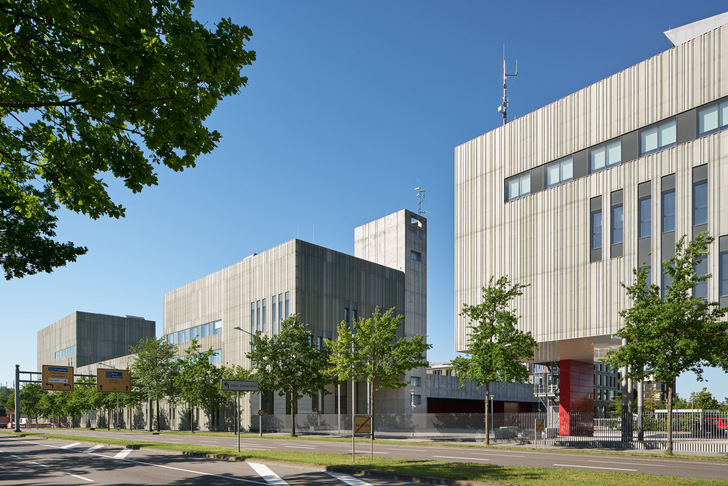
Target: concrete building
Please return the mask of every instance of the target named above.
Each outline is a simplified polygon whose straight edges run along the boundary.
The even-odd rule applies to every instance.
[[[562,435],[574,432],[569,416],[571,412],[594,413],[594,365],[608,348],[621,344],[612,337],[620,326],[619,312],[630,304],[620,284],[633,281],[632,269],[646,262],[653,283],[665,285],[660,263],[673,254],[675,241],[682,235],[692,237],[705,229],[716,239],[697,271],[711,273],[714,277],[695,291],[711,300],[728,305],[728,129],[728,54],[728,18],[727,14],[666,32],[674,47],[455,148],[455,306],[479,302],[481,290],[491,276],[507,275],[515,282],[530,285],[513,304],[521,316],[520,327],[532,333],[540,345],[534,361],[559,372],[557,397]],[[456,314],[455,350],[467,351],[466,321]]]
[[[192,339],[197,338],[203,349],[217,350],[215,361],[229,366],[238,365],[249,368],[250,335],[234,328],[240,327],[251,334],[259,331],[274,336],[285,317],[296,314],[308,325],[317,343],[322,344],[324,339],[336,339],[337,325],[343,321],[350,322],[359,317],[369,317],[377,307],[384,311],[392,307],[406,316],[401,336],[426,335],[426,219],[405,209],[356,229],[356,257],[299,240],[292,240],[164,294],[164,332],[169,342],[178,345],[181,354]],[[411,383],[407,388],[377,392],[377,413],[426,412],[425,370],[414,370],[404,378]],[[332,394],[301,399],[298,413],[334,414],[338,412],[351,413],[351,384],[334,389]],[[259,406],[257,395],[244,405],[243,416],[248,418],[260,405],[268,414],[285,416],[287,409],[285,397],[263,397]],[[359,383],[356,392],[357,413],[366,413],[366,383]]]
[[[37,332],[37,369],[41,370],[43,365],[56,365],[80,367],[130,354],[130,346],[137,346],[140,340],[150,337],[155,338],[155,322],[146,320],[141,317],[129,316],[123,317],[77,311]]]

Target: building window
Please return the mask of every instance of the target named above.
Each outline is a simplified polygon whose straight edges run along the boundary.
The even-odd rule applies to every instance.
[[[714,132],[728,125],[728,101],[724,101],[722,102],[713,104],[698,111],[698,125],[699,135],[703,135]]]
[[[661,280],[661,296],[664,298],[667,292],[667,288],[672,284],[673,280],[668,274],[665,270],[665,264],[662,265]]]
[[[272,312],[271,313],[271,330],[273,334],[276,334],[277,321],[276,320],[277,315],[276,310],[276,296],[274,295],[271,299]]]
[[[728,296],[728,251],[719,253],[719,292],[720,296]]]
[[[621,163],[621,140],[616,140],[595,147],[590,150],[590,172],[595,172],[617,165]]]
[[[708,222],[708,190],[707,181],[701,181],[693,185],[693,226],[705,224]]]
[[[638,215],[639,223],[638,234],[639,238],[649,237],[651,234],[651,196],[640,198],[638,204]]]
[[[266,298],[262,299],[262,317],[261,328],[262,332],[266,332],[266,299],[264,299]]]
[[[421,395],[419,394],[412,394],[412,406],[416,406],[421,405]]]
[[[512,200],[526,195],[530,193],[530,171],[513,177],[506,180],[507,194],[507,200]]]
[[[623,216],[623,204],[612,206],[611,211],[611,244],[619,244],[623,243],[623,229],[624,225]]]
[[[420,262],[422,258],[422,253],[414,250],[411,250],[410,253],[410,259],[414,261]]]
[[[283,311],[284,313],[283,304],[283,294],[279,294],[278,297],[279,317],[278,322],[279,320],[279,324],[283,321],[284,317],[282,316],[284,316]]]
[[[285,292],[285,314],[284,314],[286,319],[288,318],[290,314],[289,307],[289,292]]]
[[[669,190],[662,193],[662,233],[675,231],[675,191],[674,190]]]
[[[546,187],[552,187],[565,182],[572,180],[573,176],[573,157],[569,157],[557,161],[546,166]]]
[[[255,321],[255,302],[251,302],[250,321],[250,329],[252,330],[254,329]]]
[[[217,320],[212,323],[213,325],[213,333],[214,335],[221,334],[222,332],[222,320]]]
[[[591,249],[598,249],[602,247],[602,210],[591,212]]]
[[[420,377],[416,376],[412,376],[410,382],[411,386],[414,387],[420,387],[421,385],[421,381]]]
[[[213,353],[209,358],[209,362],[212,364],[220,364],[222,361],[221,353],[221,349],[216,349],[212,351],[214,352]]]
[[[59,359],[68,356],[75,354],[76,350],[76,346],[74,345],[72,346],[71,346],[55,352],[55,359]]]
[[[702,298],[707,300],[708,292],[708,281],[704,279],[704,281],[697,283],[693,289],[693,296]],[[695,262],[695,276],[700,277],[706,275],[708,271],[707,257],[702,257]]]
[[[261,316],[261,301],[257,299],[256,304],[256,319],[255,332],[257,332],[260,330]]]
[[[676,122],[674,118],[660,123],[644,129],[640,131],[640,154],[644,155],[658,151],[675,145],[677,139],[676,134]]]

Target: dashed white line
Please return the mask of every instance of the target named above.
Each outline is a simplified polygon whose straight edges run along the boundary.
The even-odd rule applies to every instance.
[[[69,473],[70,476],[80,479],[90,482],[94,482],[92,479],[86,478],[85,477]]]
[[[570,468],[579,468],[594,469],[609,470],[620,471],[635,472],[638,470],[634,469],[618,468],[614,468],[595,466],[572,465],[562,464],[553,464],[553,466],[565,467]]]
[[[276,474],[267,466],[263,464],[257,463],[248,463],[255,471],[258,475],[262,477],[268,484],[272,484],[278,486],[288,486],[287,482],[283,480]]]
[[[315,447],[307,446],[306,446],[288,445],[287,448],[307,449],[315,449]]]
[[[126,448],[125,448],[114,456],[115,459],[123,459],[127,457],[131,452],[134,449]]]
[[[660,467],[664,467],[666,465],[662,464],[645,464],[626,462],[621,461],[617,462],[613,461],[604,461],[592,460],[588,460],[588,462],[592,463],[615,464],[623,465],[638,466]]]
[[[68,444],[64,446],[61,447],[61,449],[68,449],[74,447],[78,445],[80,445],[80,443],[76,442],[74,443]]]
[[[477,455],[492,456],[509,457],[524,458],[528,456],[523,455],[503,454],[494,453],[476,452],[470,452],[473,454]]]
[[[352,486],[372,486],[371,484],[361,480],[348,475],[342,473],[332,472],[326,471],[329,475]]]
[[[442,456],[436,455],[431,457],[436,458],[452,459],[461,460],[466,460],[485,461],[490,461],[490,459],[484,458],[479,458],[463,456]]]
[[[82,452],[86,453],[90,453],[94,452],[99,449],[103,448],[105,446],[102,444],[98,444]]]

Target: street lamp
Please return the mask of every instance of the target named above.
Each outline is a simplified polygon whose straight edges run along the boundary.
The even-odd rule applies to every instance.
[[[259,408],[258,412],[259,420],[259,436],[262,437],[262,417],[261,413],[262,407],[262,393],[260,389],[258,390],[259,398]],[[251,337],[255,337],[255,335],[249,331],[246,330],[239,326],[235,326],[234,329],[250,335]],[[243,354],[243,347],[241,342],[241,367],[243,362],[242,358]],[[240,433],[238,424],[238,434]],[[239,417],[239,412],[238,415]]]

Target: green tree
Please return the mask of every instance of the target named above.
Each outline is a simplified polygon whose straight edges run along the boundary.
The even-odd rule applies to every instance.
[[[246,355],[250,360],[262,393],[278,392],[280,396],[286,394],[291,399],[291,417],[292,421],[291,436],[296,436],[296,425],[297,401],[305,395],[315,395],[326,392],[325,386],[332,381],[326,371],[328,366],[328,351],[326,347],[317,348],[311,333],[297,315],[286,318],[282,323],[279,334],[271,337],[260,333],[253,335],[251,341],[253,349]]]
[[[615,336],[626,338],[627,344],[607,353],[606,360],[613,367],[627,367],[627,376],[641,381],[652,374],[657,381],[668,385],[667,410],[667,441],[666,454],[672,454],[673,446],[672,434],[673,430],[672,415],[675,378],[685,371],[693,371],[701,380],[704,365],[720,365],[728,369],[724,356],[728,323],[720,320],[724,313],[717,303],[693,295],[693,290],[696,285],[711,278],[711,274],[697,275],[695,269],[699,261],[708,256],[708,246],[715,240],[704,231],[686,245],[684,236],[677,242],[674,256],[663,262],[664,271],[671,281],[664,290],[663,298],[659,286],[647,283],[647,270],[644,265],[634,270],[635,280],[630,286],[622,284],[632,302],[632,307],[619,312],[625,323]]]
[[[7,279],[53,270],[87,252],[86,248],[54,241],[59,206],[96,218],[103,216],[124,217],[125,208],[111,200],[106,181],[115,177],[134,193],[159,182],[155,167],[164,165],[178,172],[194,165],[197,157],[213,151],[221,135],[202,124],[223,98],[237,93],[248,82],[241,69],[255,60],[255,52],[243,49],[252,34],[250,29],[222,18],[213,30],[192,19],[193,0],[66,0],[25,0],[0,3],[0,197],[0,260]]]
[[[41,401],[44,395],[47,394],[42,388],[41,384],[37,383],[26,383],[20,390],[19,399],[20,411],[16,411],[17,420],[20,420],[20,413],[24,414],[28,418],[35,418],[37,423],[37,419],[41,412]]]
[[[384,388],[397,389],[405,386],[409,383],[403,379],[406,372],[415,368],[427,366],[426,351],[432,346],[425,342],[424,336],[415,336],[410,339],[396,336],[404,318],[402,315],[393,316],[395,309],[391,308],[382,315],[377,307],[371,318],[360,318],[355,320],[350,328],[347,322],[343,321],[339,324],[335,341],[326,340],[331,352],[329,361],[332,366],[331,372],[335,375],[338,381],[350,380],[367,382],[370,386],[368,399],[370,412],[374,416],[374,392]]]
[[[175,362],[174,384],[180,401],[187,406],[190,422],[190,431],[194,434],[194,416],[193,412],[195,408],[204,408],[208,406],[217,409],[226,398],[220,390],[220,383],[224,374],[224,369],[216,366],[209,361],[214,354],[212,347],[205,352],[200,351],[201,347],[195,338],[190,345],[185,352],[185,356]]]
[[[519,317],[510,307],[512,300],[521,295],[527,286],[516,283],[512,284],[506,275],[496,279],[491,276],[488,286],[482,287],[482,303],[475,305],[464,305],[461,314],[469,320],[468,346],[470,355],[466,357],[458,356],[453,360],[452,365],[462,384],[467,380],[474,381],[478,387],[485,386],[485,411],[484,415],[485,435],[485,444],[489,445],[489,430],[488,403],[490,392],[490,384],[494,382],[525,382],[528,378],[528,371],[520,361],[531,358],[537,345],[530,332],[522,332],[517,326]]]
[[[169,343],[164,337],[158,339],[150,337],[141,340],[138,346],[131,346],[130,351],[137,356],[129,367],[135,382],[150,401],[156,402],[157,431],[160,431],[160,400],[173,395],[174,376],[172,363],[176,350],[175,346]],[[150,431],[151,429],[151,415],[150,418]]]
[[[689,401],[694,409],[712,410],[716,410],[720,409],[720,403],[705,386],[700,392],[692,392],[690,396]]]

